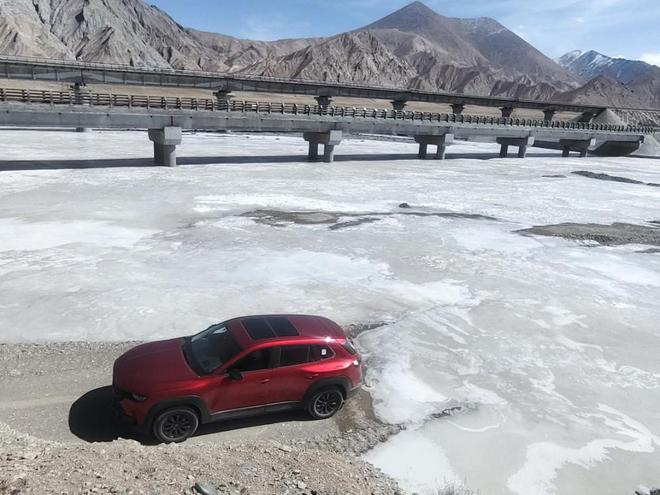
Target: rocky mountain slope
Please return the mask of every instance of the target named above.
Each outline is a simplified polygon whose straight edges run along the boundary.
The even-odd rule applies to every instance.
[[[486,94],[508,94],[514,96],[549,96],[556,90],[572,89],[579,84],[576,78],[498,22],[490,18],[462,19],[450,18],[439,15],[420,2],[416,2],[362,29],[372,31],[379,40],[399,56],[412,62],[419,74],[412,84],[416,87],[425,88],[436,86],[449,90]]]
[[[492,19],[454,19],[441,16],[418,1],[366,27],[329,38],[266,42],[245,40],[183,28],[162,11],[139,0],[0,0],[0,52],[5,54],[32,55],[147,66],[246,72],[264,75],[362,83],[487,94],[540,97],[550,97],[556,92],[576,88],[578,79]]]
[[[139,0],[0,0],[0,54],[25,55],[144,66],[246,73],[268,76],[320,80],[443,91],[540,99],[559,99],[625,101],[628,106],[647,106],[658,101],[657,81],[660,77],[651,71],[645,80],[641,63],[602,63],[603,55],[578,52],[562,57],[560,65],[547,57],[495,20],[487,18],[459,19],[441,16],[420,2],[415,2],[365,27],[331,37],[267,42],[247,40],[184,28],[162,11]],[[635,87],[621,88],[611,82],[595,81],[580,89],[593,73],[628,83],[634,78]]]
[[[6,54],[32,55],[153,66],[170,66],[180,68],[199,68],[207,50],[163,12],[138,0],[0,0],[0,30],[3,34],[0,44],[0,50]]]
[[[550,98],[557,92],[572,89],[579,85],[577,78],[497,22],[489,18],[469,19],[457,19],[441,16],[420,2],[415,2],[374,23],[349,33],[321,41],[295,52],[272,59],[258,62],[243,70],[252,73],[285,77],[298,75],[330,80],[350,80],[382,85],[406,86],[411,88],[494,95]],[[336,57],[339,52],[351,55],[349,62],[360,61],[359,63],[333,65],[347,56]]]
[[[660,79],[660,67],[655,66],[638,60],[631,60],[620,58],[612,58],[595,51],[585,51],[578,50],[567,53],[558,59],[558,63],[585,82],[599,76],[605,76],[621,83],[628,84],[637,81],[648,79]]]
[[[580,103],[590,103],[639,108],[660,108],[660,68],[640,61],[609,57],[594,51],[583,52],[578,50],[570,52],[559,58],[559,63],[587,83],[574,90],[558,95],[558,99]]]
[[[337,82],[350,82],[401,87],[406,87],[417,74],[414,67],[405,60],[396,56],[369,31],[347,33],[312,44],[295,52],[277,57],[266,58],[240,70],[241,71],[265,76],[301,78]]]

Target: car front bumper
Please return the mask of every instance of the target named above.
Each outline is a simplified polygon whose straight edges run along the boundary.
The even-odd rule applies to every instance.
[[[121,403],[121,400],[115,398],[113,401],[113,410],[116,418],[123,424],[130,426],[137,426],[137,422],[135,418],[127,413]]]

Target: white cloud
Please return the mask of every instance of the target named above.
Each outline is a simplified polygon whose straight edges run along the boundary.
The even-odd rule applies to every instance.
[[[645,62],[653,65],[660,66],[660,53],[646,53],[641,56],[640,59]]]

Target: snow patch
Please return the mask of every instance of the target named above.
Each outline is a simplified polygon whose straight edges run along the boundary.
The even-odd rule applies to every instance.
[[[132,247],[140,241],[156,233],[156,230],[128,228],[104,222],[90,221],[60,222],[29,222],[13,218],[0,218],[0,251],[29,251],[47,249],[74,243],[79,243],[128,248]]]

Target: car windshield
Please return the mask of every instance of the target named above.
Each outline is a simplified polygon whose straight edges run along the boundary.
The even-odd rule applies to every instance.
[[[222,365],[234,357],[242,350],[229,331],[224,323],[212,326],[200,333],[188,339],[185,346],[186,356],[192,368],[200,374],[208,374]]]

